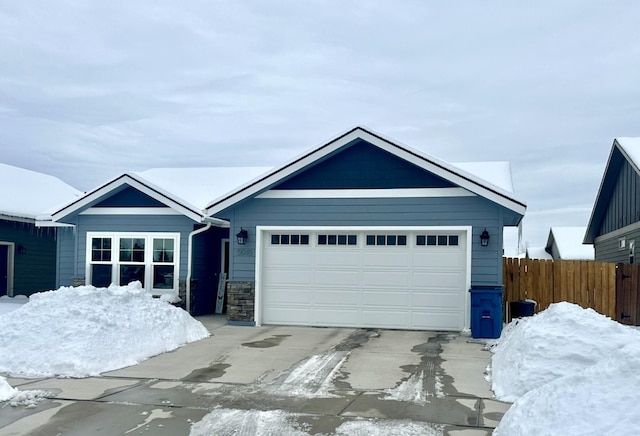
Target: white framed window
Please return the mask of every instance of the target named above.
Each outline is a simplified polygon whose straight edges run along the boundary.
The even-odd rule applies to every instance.
[[[106,287],[113,283],[122,286],[138,280],[147,291],[157,294],[178,292],[180,233],[138,233],[122,232],[118,233],[100,232],[87,232],[86,283],[98,287]]]
[[[626,248],[626,239],[624,238],[620,238],[618,241],[618,248],[621,250]]]

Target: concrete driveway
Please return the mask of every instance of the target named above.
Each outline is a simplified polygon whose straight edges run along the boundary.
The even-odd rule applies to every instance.
[[[8,379],[10,384],[22,390],[44,390],[49,393],[34,407],[0,405],[0,435],[126,435],[131,434],[188,435],[193,423],[195,434],[235,435],[278,434],[295,429],[298,434],[365,434],[490,435],[509,405],[493,399],[484,371],[490,360],[490,353],[468,337],[450,333],[412,331],[290,327],[229,327],[224,317],[210,316],[198,318],[212,333],[211,337],[147,360],[137,365],[86,379]]]

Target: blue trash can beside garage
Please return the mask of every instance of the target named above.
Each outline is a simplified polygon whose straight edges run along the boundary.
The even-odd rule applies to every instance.
[[[475,286],[470,289],[471,297],[471,329],[473,338],[487,338],[492,339],[499,338],[501,334],[503,322],[503,287],[499,285],[493,286]]]

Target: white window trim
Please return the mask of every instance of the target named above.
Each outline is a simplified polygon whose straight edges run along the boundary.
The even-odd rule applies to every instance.
[[[145,289],[154,295],[171,294],[177,294],[179,289],[180,257],[180,233],[130,232],[86,232],[86,239],[85,268],[85,279],[87,284],[90,284],[92,280],[91,273],[91,265],[94,264],[112,265],[112,283],[119,283],[119,266],[121,263],[128,264],[139,264],[145,266]],[[119,262],[119,240],[122,238],[134,238],[145,239],[145,263],[131,262]],[[153,239],[174,239],[174,259],[173,263],[161,263],[153,262]],[[152,287],[153,281],[153,265],[174,265],[174,281],[172,289],[155,289]],[[107,262],[103,261],[91,262],[92,242],[93,238],[111,238],[112,244],[111,261]]]

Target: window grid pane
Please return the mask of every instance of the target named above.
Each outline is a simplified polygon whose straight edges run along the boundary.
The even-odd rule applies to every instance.
[[[154,239],[153,242],[154,251],[153,254],[153,261],[160,263],[172,263],[174,259],[174,239],[166,239]]]

